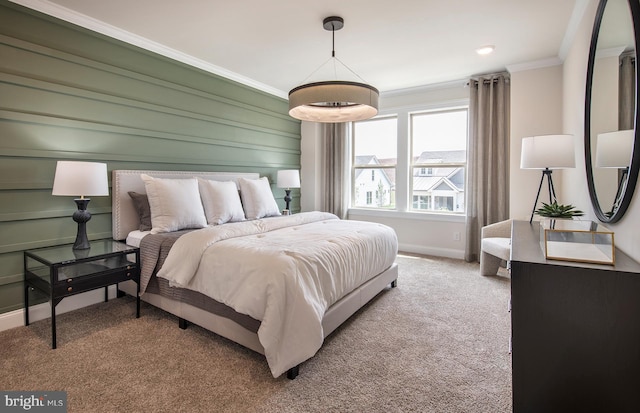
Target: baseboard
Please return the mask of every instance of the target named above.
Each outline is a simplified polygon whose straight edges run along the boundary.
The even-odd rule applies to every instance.
[[[68,312],[104,301],[104,291],[101,287],[100,289],[95,290],[79,294],[63,299],[56,307],[56,315]],[[0,331],[4,331],[15,327],[24,326],[24,309],[21,309],[1,314],[0,315]],[[29,317],[31,323],[51,317],[51,310],[49,302],[31,306],[29,310]],[[110,300],[116,298],[116,285],[108,287],[108,296]]]
[[[464,259],[464,251],[460,250],[444,248],[440,248],[428,247],[421,245],[408,244],[400,243],[399,246],[399,251],[417,254],[435,256],[457,259]]]

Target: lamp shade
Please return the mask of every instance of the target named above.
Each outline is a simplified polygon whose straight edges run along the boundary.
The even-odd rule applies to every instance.
[[[56,168],[52,194],[58,196],[108,196],[109,192],[108,188],[107,165],[103,163],[87,162],[75,161],[58,161]]]
[[[277,188],[300,188],[300,176],[298,170],[281,170],[277,172]]]
[[[306,84],[292,89],[289,94],[289,115],[300,120],[327,123],[337,123],[369,119],[378,113],[379,90],[364,83],[345,81],[326,81]]]
[[[630,166],[634,139],[634,130],[623,130],[612,132],[597,134],[595,167],[603,168],[625,168]]]
[[[527,137],[522,139],[521,164],[521,169],[554,169],[575,168],[575,147],[573,135],[541,135],[539,136]]]

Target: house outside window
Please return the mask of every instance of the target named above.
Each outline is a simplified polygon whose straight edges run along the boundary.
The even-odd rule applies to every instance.
[[[413,209],[422,210],[427,210],[431,209],[431,196],[419,195],[413,195]]]

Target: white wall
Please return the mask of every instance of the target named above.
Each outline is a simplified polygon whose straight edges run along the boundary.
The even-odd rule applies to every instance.
[[[557,134],[562,134],[562,65],[551,66],[526,70],[511,70],[511,81],[510,174],[510,218],[529,221],[541,177],[541,170],[526,170],[520,169],[521,144],[523,138],[536,135]],[[554,185],[557,194],[563,183],[562,178],[564,171],[557,170],[552,173]],[[541,201],[548,202],[548,192],[545,181],[538,205]],[[573,203],[568,200],[559,197],[559,203]]]
[[[319,136],[320,134],[320,124],[312,122],[303,121],[301,127],[301,169],[300,173],[301,177],[300,199],[301,211],[313,211],[322,209],[320,198],[321,191],[320,184],[320,177],[322,173],[321,166],[321,149]]]
[[[580,137],[578,149],[580,153],[584,153],[583,135],[584,125],[584,112],[586,72],[592,27],[595,17],[597,6],[597,0],[590,0],[581,23],[577,29],[575,37],[563,66],[564,79],[563,98],[563,125],[566,133],[574,133]],[[640,208],[640,198],[637,187],[630,207],[624,216],[617,224],[607,224],[607,226],[615,232],[615,245],[636,260],[640,261]],[[570,199],[572,203],[579,205],[587,205],[584,210],[589,214],[586,218],[596,220],[594,212],[590,205],[584,168],[584,159],[580,158],[576,169],[567,171],[562,191],[563,199]]]

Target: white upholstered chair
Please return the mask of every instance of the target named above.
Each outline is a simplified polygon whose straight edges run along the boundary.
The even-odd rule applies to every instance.
[[[511,242],[511,229],[512,219],[507,220],[488,225],[482,228],[481,235],[480,271],[482,276],[492,275],[496,275],[500,266],[503,261],[508,262],[510,258]]]

